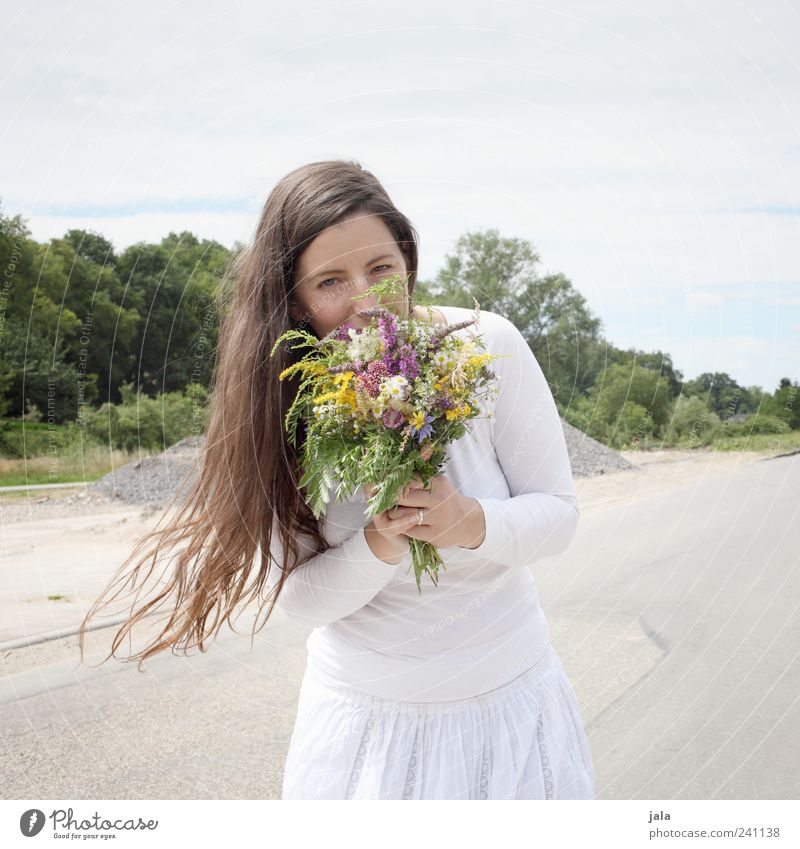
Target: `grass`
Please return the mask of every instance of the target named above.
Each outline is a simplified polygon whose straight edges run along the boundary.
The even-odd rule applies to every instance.
[[[640,443],[635,447],[628,447],[615,450],[634,451],[673,450],[677,451],[696,450],[731,452],[751,451],[768,455],[777,455],[791,452],[800,449],[800,429],[779,434],[757,434],[721,437],[708,444],[697,444],[697,441],[686,441],[668,445],[656,439]]]
[[[795,430],[780,434],[755,434],[748,436],[738,436],[730,437],[716,441],[710,447],[717,451],[752,451],[769,454],[781,454],[800,449],[800,431]]]
[[[43,484],[92,482],[102,477],[114,468],[118,468],[130,462],[150,455],[155,452],[128,452],[120,450],[109,451],[107,447],[92,445],[80,450],[30,457],[26,459],[6,458],[0,457],[0,486],[19,486]]]
[[[21,486],[41,484],[94,482],[112,470],[136,460],[155,455],[158,451],[141,451],[129,452],[121,450],[110,451],[106,446],[88,445],[82,449],[78,447],[68,450],[21,459],[0,458],[0,486]],[[663,450],[685,450],[699,447],[705,450],[726,451],[750,451],[768,454],[780,454],[800,450],[800,430],[777,434],[759,434],[725,437],[705,446],[697,446],[693,444],[663,446]],[[648,445],[640,444],[639,450],[662,449],[661,445],[654,442]],[[15,495],[27,498],[29,493],[23,491],[19,493],[7,493],[2,497],[9,498]],[[633,448],[621,450],[638,450]]]

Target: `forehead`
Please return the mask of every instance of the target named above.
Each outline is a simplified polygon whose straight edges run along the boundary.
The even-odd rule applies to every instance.
[[[301,276],[312,274],[319,270],[330,267],[341,268],[358,265],[368,261],[377,254],[400,252],[391,231],[379,216],[372,214],[362,214],[337,223],[323,231],[311,241],[300,257],[298,264]]]

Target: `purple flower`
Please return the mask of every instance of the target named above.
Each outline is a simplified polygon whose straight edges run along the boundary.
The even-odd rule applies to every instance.
[[[380,316],[378,322],[381,335],[384,345],[383,360],[389,373],[393,375],[397,373],[397,363],[395,357],[395,349],[397,342],[397,323],[394,314],[390,313]]]
[[[353,325],[349,322],[345,322],[337,328],[334,334],[334,338],[338,341],[349,342],[350,338],[348,330],[353,328]]]
[[[380,392],[382,378],[388,376],[389,372],[382,360],[378,360],[369,363],[366,371],[360,377],[361,384],[371,397],[377,397]]]
[[[412,436],[417,436],[419,444],[432,433],[433,429],[432,425],[430,424],[434,419],[434,417],[426,413],[423,425],[418,431],[413,425],[409,428]]]
[[[384,412],[382,419],[385,426],[392,429],[395,429],[399,427],[403,424],[405,418],[402,412],[393,409],[389,409]]]
[[[404,344],[400,350],[399,368],[400,372],[410,381],[419,376],[419,368],[416,353],[412,345]]]

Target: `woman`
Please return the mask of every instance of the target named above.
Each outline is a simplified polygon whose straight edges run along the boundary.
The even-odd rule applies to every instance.
[[[269,589],[267,620],[276,603],[295,621],[312,628],[296,720],[284,770],[283,799],[595,798],[592,761],[575,696],[549,640],[529,563],[564,549],[572,537],[579,514],[560,420],[541,370],[519,331],[503,316],[481,311],[478,331],[489,352],[508,355],[492,363],[500,386],[493,408],[470,422],[468,433],[450,446],[445,470],[425,490],[415,478],[395,508],[367,520],[363,487],[346,503],[332,503],[317,523],[298,487],[298,450],[286,441],[282,422],[297,388],[276,377],[292,362],[291,350],[270,358],[274,341],[294,322],[321,337],[345,322],[361,328],[368,322],[358,312],[377,303],[374,297],[352,300],[388,274],[406,275],[408,291],[392,307],[407,317],[417,270],[417,235],[374,176],[353,162],[315,162],[286,174],[267,199],[251,248],[237,259],[231,303],[222,322],[203,466],[195,491],[170,527],[155,533],[154,563],[161,545],[186,542],[167,587],[136,612],[116,636],[112,653],[133,624],[166,597],[175,594],[175,614],[158,639],[135,657],[144,658],[168,647],[201,647],[238,605]],[[446,564],[437,587],[425,582],[420,596],[411,567],[408,537],[436,543]],[[451,324],[472,317],[472,310],[439,306],[432,320]]]

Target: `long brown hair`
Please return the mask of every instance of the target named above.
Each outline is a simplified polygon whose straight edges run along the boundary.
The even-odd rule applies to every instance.
[[[296,284],[295,271],[302,252],[321,231],[354,214],[379,214],[405,256],[410,294],[416,281],[419,237],[408,219],[398,211],[377,178],[353,160],[311,162],[286,174],[266,199],[251,245],[233,256],[224,273],[217,304],[221,319],[216,361],[211,381],[206,437],[196,482],[174,516],[163,529],[157,527],[142,538],[90,609],[80,626],[80,651],[83,659],[86,624],[128,587],[136,594],[129,616],[115,635],[109,656],[116,656],[117,648],[139,620],[173,603],[169,618],[155,640],[126,659],[139,659],[139,668],[146,658],[169,648],[175,653],[204,645],[231,617],[238,605],[260,597],[270,569],[273,526],[279,527],[283,558],[279,580],[264,600],[269,606],[261,626],[267,622],[289,573],[299,566],[297,533],[308,533],[319,554],[329,547],[299,487],[299,458],[303,441],[292,447],[285,436],[284,419],[298,388],[298,381],[278,381],[278,375],[301,355],[287,346],[269,357],[278,336],[298,325],[289,315],[289,298]],[[156,568],[161,551],[182,547],[165,572],[167,580],[153,597],[136,606]],[[245,592],[259,545],[263,556],[249,592]]]

